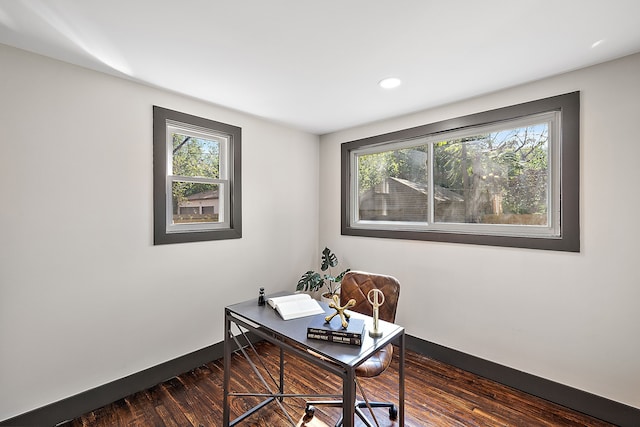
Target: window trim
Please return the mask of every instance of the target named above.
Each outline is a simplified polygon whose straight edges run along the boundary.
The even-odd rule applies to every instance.
[[[242,237],[241,185],[241,128],[231,125],[167,109],[157,106],[153,106],[153,155],[154,177],[154,245],[203,241],[233,239]],[[170,197],[168,186],[177,176],[169,176],[170,164],[167,129],[168,126],[177,126],[198,132],[198,128],[209,134],[219,134],[227,138],[226,161],[229,194],[227,210],[228,214],[223,223],[214,225],[204,230],[199,225],[187,230],[182,227],[168,227],[171,212]],[[182,177],[189,181],[201,181],[197,178]],[[220,179],[211,181],[225,181]]]
[[[354,236],[432,241],[552,250],[575,252],[580,252],[579,195],[580,91],[565,94],[442,121],[361,139],[341,144],[341,234]],[[473,234],[450,231],[360,228],[353,226],[351,213],[354,206],[355,196],[351,194],[351,186],[352,170],[357,173],[351,162],[351,152],[375,145],[433,136],[441,133],[462,130],[467,128],[522,118],[558,110],[560,114],[560,144],[559,151],[561,156],[559,166],[560,178],[560,232],[558,237],[528,237],[508,235],[482,234]]]

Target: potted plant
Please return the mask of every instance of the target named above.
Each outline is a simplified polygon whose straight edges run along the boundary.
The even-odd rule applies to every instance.
[[[329,271],[323,274],[310,270],[303,274],[297,284],[296,291],[310,291],[315,292],[326,286],[327,290],[320,295],[326,299],[331,300],[334,294],[338,294],[340,287],[340,283],[343,277],[350,269],[345,270],[337,276],[333,276],[331,268],[337,266],[339,262],[337,256],[326,246],[322,253],[321,272]]]

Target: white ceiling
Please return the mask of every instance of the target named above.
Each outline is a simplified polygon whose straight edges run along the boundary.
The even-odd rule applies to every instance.
[[[234,0],[0,0],[0,42],[96,70],[150,84],[272,120],[314,133],[322,134],[463,99],[613,59],[640,51],[640,0]],[[377,82],[388,75],[402,78],[403,84],[395,90],[379,89]]]

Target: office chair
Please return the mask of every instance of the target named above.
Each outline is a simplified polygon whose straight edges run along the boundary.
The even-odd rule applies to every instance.
[[[381,290],[385,297],[385,302],[379,309],[379,319],[393,323],[395,319],[400,288],[400,284],[394,277],[358,271],[351,271],[346,273],[341,282],[340,299],[342,305],[346,304],[350,299],[356,299],[356,304],[350,310],[371,316],[373,315],[373,306],[368,302],[367,295],[370,290],[375,288]],[[397,419],[398,411],[395,405],[389,402],[369,402],[357,378],[369,378],[377,376],[384,372],[391,363],[393,355],[393,344],[388,344],[356,368],[356,383],[364,399],[355,401],[355,413],[368,427],[373,427],[365,416],[363,410],[365,408],[389,408],[389,417],[393,420]],[[314,417],[315,406],[321,406],[342,407],[343,401],[312,401],[306,403],[305,413],[308,418]],[[343,422],[342,416],[336,424],[336,427],[341,426]]]

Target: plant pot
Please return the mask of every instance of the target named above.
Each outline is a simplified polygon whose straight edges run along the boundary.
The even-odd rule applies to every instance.
[[[321,293],[320,300],[328,304],[332,302],[333,302],[333,294],[326,292],[322,294]],[[337,292],[336,295],[339,295],[339,292]]]

